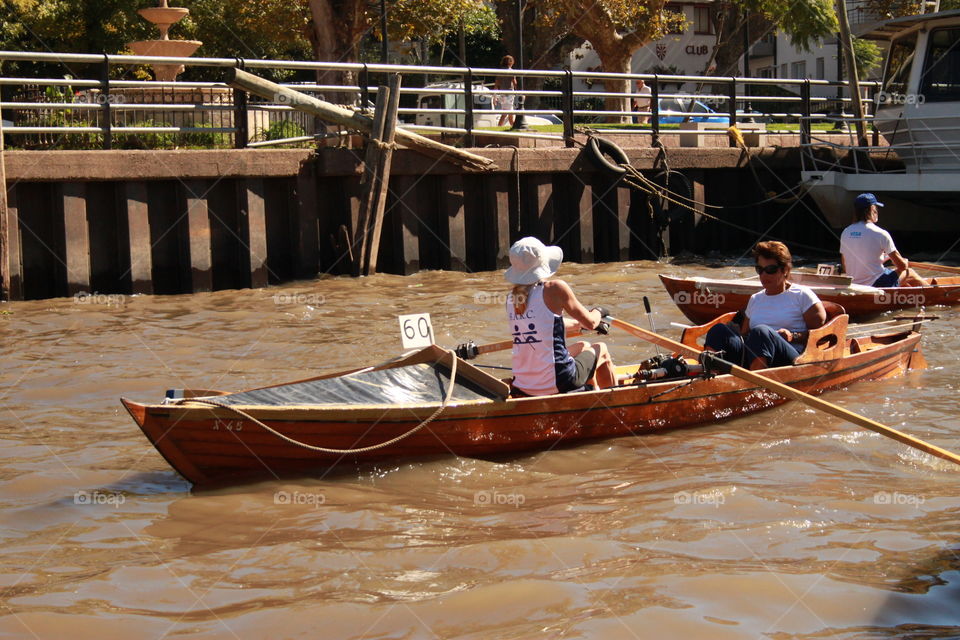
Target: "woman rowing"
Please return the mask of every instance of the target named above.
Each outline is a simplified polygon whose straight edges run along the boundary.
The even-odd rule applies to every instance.
[[[606,312],[599,308],[588,310],[580,303],[567,283],[561,280],[545,280],[556,273],[563,258],[562,248],[555,246],[545,246],[538,238],[526,237],[515,242],[509,253],[511,266],[505,271],[505,277],[513,286],[506,299],[506,311],[513,340],[512,359],[514,377],[513,387],[517,395],[538,396],[582,390],[588,384],[598,389],[615,386],[615,369],[605,344],[580,341],[566,345],[565,330],[578,327],[591,330],[599,328]],[[569,319],[563,317],[564,312],[570,315]]]
[[[759,242],[752,251],[756,269],[763,289],[752,295],[748,302],[744,319],[738,330],[727,324],[717,324],[709,330],[705,339],[705,345],[710,350],[724,352],[723,359],[738,365],[756,369],[792,365],[804,350],[809,330],[824,326],[827,312],[815,293],[808,287],[788,282],[792,266],[792,257],[786,245],[778,241]]]

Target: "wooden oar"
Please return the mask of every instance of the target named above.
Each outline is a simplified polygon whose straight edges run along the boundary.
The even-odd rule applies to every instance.
[[[741,379],[775,392],[781,396],[801,402],[905,444],[930,454],[960,465],[960,455],[951,452],[833,404],[757,373],[729,363],[715,357],[715,361],[721,363],[725,372],[728,366],[731,374]],[[611,324],[636,336],[692,357],[699,357],[701,350],[646,330],[618,319],[612,319]]]
[[[466,347],[467,359],[475,357],[482,354],[506,350],[512,348],[514,342],[512,339],[503,341],[481,345],[473,345],[471,341],[457,347],[458,355],[464,356],[459,353],[460,346]],[[566,336],[568,338],[582,335],[581,328],[577,327],[566,330]]]
[[[928,270],[938,271],[960,275],[960,267],[954,267],[930,263],[910,261],[908,265]]]

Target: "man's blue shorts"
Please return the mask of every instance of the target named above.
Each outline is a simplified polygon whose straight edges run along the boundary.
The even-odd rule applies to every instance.
[[[889,287],[895,287],[899,286],[899,276],[896,271],[885,267],[884,273],[874,282],[872,286],[880,288]]]

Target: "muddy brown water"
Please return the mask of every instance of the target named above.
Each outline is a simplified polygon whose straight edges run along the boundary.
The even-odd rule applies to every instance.
[[[186,386],[233,390],[386,359],[400,353],[398,313],[430,312],[439,344],[504,340],[502,274],[429,273],[301,282],[275,288],[165,297],[95,296],[0,305],[3,337],[0,391],[2,547],[0,638],[668,638],[940,638],[960,636],[960,469],[793,403],[764,413],[697,429],[600,441],[496,461],[458,458],[406,461],[336,476],[272,481],[196,493],[161,458],[118,404],[120,395],[146,401],[159,399],[166,388]],[[828,400],[952,450],[960,450],[957,385],[960,310],[938,308],[922,343],[930,368],[832,393]],[[650,296],[656,329],[676,337],[669,323],[685,321],[655,279],[658,271],[726,277],[745,273],[741,269],[623,263],[561,268],[584,302],[609,306],[622,318],[647,327],[641,297]],[[617,362],[638,361],[655,351],[631,336],[613,334],[606,339]],[[480,362],[506,365],[508,354],[495,354]]]

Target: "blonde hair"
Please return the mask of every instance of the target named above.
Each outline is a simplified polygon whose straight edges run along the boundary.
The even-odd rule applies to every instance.
[[[529,297],[529,292],[534,285],[521,285],[517,284],[512,288],[511,293],[513,300],[515,314],[519,315],[525,313]]]

